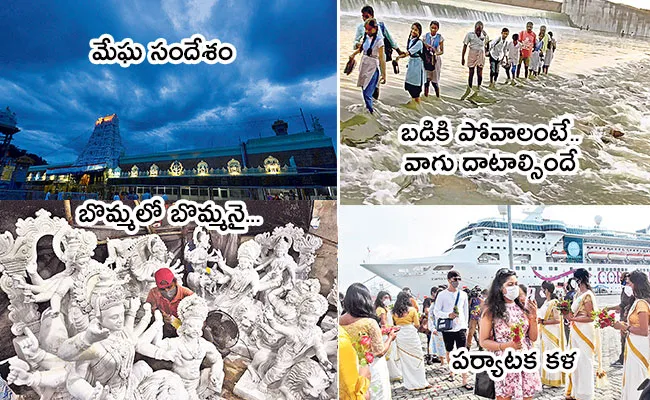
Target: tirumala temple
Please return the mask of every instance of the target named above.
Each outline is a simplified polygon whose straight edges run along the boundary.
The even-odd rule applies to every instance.
[[[337,171],[337,160],[331,137],[327,136],[317,118],[312,117],[312,128],[302,132],[289,134],[287,121],[276,120],[271,127],[275,134],[245,141],[233,146],[213,147],[196,150],[170,151],[140,155],[130,155],[125,151],[120,133],[118,115],[112,114],[97,119],[90,139],[76,161],[64,164],[33,166],[29,168],[26,185],[28,189],[49,192],[79,192],[98,193],[100,198],[112,198],[114,193],[136,193],[140,195],[148,191],[151,195],[166,195],[169,200],[182,198],[200,201],[211,199],[265,199],[276,196],[288,197],[293,199],[336,198]]]

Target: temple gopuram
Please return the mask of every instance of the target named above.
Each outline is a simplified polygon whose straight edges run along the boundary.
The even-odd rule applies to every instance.
[[[271,127],[275,134],[245,141],[233,146],[216,147],[194,150],[170,151],[141,155],[130,155],[125,152],[120,133],[118,115],[112,114],[98,119],[88,143],[74,163],[34,166],[29,168],[26,181],[28,189],[46,192],[75,192],[98,193],[100,198],[112,199],[115,194],[137,193],[141,199],[143,194],[164,195],[171,201],[182,198],[192,200],[246,199],[261,200],[273,198],[302,199],[336,199],[337,160],[331,137],[327,136],[317,118],[312,118],[312,129],[303,132],[288,134],[288,122],[276,120]]]

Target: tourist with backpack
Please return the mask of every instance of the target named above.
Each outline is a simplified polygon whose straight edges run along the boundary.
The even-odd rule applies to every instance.
[[[412,24],[409,38],[407,42],[407,51],[399,56],[398,59],[402,58],[409,57],[405,81],[405,90],[408,91],[412,98],[417,103],[419,103],[421,91],[425,81],[424,65],[425,51],[423,42],[420,38],[422,31],[422,27],[420,23],[416,22]]]

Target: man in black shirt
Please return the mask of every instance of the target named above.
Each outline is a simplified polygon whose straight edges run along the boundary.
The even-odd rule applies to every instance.
[[[605,307],[609,310],[614,310],[620,312],[620,321],[626,321],[628,314],[630,308],[634,302],[634,298],[631,290],[628,289],[626,294],[627,282],[629,278],[629,272],[624,272],[621,276],[621,283],[624,290],[622,290],[619,305],[611,307]],[[622,368],[624,363],[625,337],[625,332],[621,330],[621,352],[619,358],[609,365],[616,367]]]

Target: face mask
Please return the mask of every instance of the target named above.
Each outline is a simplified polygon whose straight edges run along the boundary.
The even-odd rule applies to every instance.
[[[544,291],[540,292],[541,299],[542,298],[544,298],[545,300],[546,296],[546,295]]]
[[[628,286],[625,286],[624,290],[625,294],[629,297],[632,297],[633,295],[633,291],[632,287]]]
[[[520,292],[520,288],[517,286],[511,286],[506,288],[506,292],[505,297],[508,299],[512,301],[516,300],[519,296]]]
[[[390,299],[384,299],[383,301],[383,305],[387,307],[388,306],[389,306],[391,302]]]
[[[458,288],[459,284],[459,282],[457,281],[452,281],[451,284],[453,288]]]

